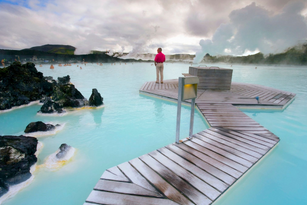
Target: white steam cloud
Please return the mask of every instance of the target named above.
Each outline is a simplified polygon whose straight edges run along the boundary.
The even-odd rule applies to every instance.
[[[304,7],[303,2],[290,2],[284,7],[280,13],[276,14],[272,14],[267,10],[253,3],[241,9],[232,11],[229,16],[230,22],[226,24],[222,24],[215,32],[212,39],[201,39],[199,43],[202,49],[196,53],[196,57],[194,59],[194,63],[199,63],[207,52],[211,55],[225,54],[241,55],[246,51],[259,51],[265,54],[279,52],[283,51],[287,48],[297,44],[301,41],[305,41],[307,38],[307,29],[306,18],[301,14]]]

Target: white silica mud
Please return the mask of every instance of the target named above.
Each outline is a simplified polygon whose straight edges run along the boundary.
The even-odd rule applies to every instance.
[[[65,152],[59,158],[59,154],[62,154],[60,149],[48,156],[43,164],[38,167],[42,168],[43,167],[49,169],[53,171],[56,171],[71,161],[72,161],[73,158],[76,152],[76,149],[70,146],[64,151],[62,151],[63,152]]]
[[[56,123],[52,122],[47,122],[44,124],[51,124],[55,126],[55,128],[51,130],[47,131],[41,131],[35,132],[25,133],[22,135],[29,136],[38,138],[54,135],[61,131],[65,127],[65,123],[61,124]]]

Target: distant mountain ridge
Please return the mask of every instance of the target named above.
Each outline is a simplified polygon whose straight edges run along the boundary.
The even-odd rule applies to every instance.
[[[74,55],[74,53],[76,49],[75,47],[68,45],[62,45],[46,44],[47,45],[37,46],[29,48],[29,50],[33,50],[45,52],[50,53],[61,54]],[[25,50],[27,49],[22,49]]]
[[[153,62],[156,54],[149,53],[145,54],[139,54],[131,55],[127,53],[104,51],[93,51],[89,54],[79,55],[74,54],[76,48],[69,45],[54,45],[48,44],[46,45],[38,46],[21,50],[14,50],[0,49],[0,60],[4,59],[4,62],[11,63],[17,60],[24,62],[46,63],[69,62],[83,62],[81,61],[90,62],[132,62],[136,61],[139,62],[144,61]],[[200,63],[221,63],[219,62],[234,64],[280,64],[303,65],[307,65],[307,42],[291,47],[281,53],[265,55],[261,53],[247,56],[212,56],[208,53],[205,55]],[[175,54],[167,55],[166,53],[166,62],[183,62],[192,63],[195,55],[185,54]]]
[[[105,52],[91,54],[75,55],[74,52],[76,49],[75,47],[68,45],[54,45],[46,44],[48,45],[38,46],[34,47],[20,50],[16,50],[0,49],[0,61],[4,60],[5,67],[15,61],[19,61],[23,63],[30,62],[42,64],[41,63],[62,63],[83,62],[110,62],[108,63],[117,62],[132,62],[136,60],[120,59],[114,56],[107,55]]]

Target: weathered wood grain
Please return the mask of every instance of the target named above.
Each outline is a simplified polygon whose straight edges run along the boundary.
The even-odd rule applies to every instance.
[[[211,204],[278,143],[280,139],[275,135],[234,106],[273,106],[281,109],[294,98],[296,94],[262,86],[243,83],[232,83],[229,92],[217,92],[218,98],[199,87],[196,103],[197,107],[212,128],[194,134],[192,139],[186,140],[179,144],[172,144],[109,169],[105,171],[84,204],[186,204]],[[141,88],[140,92],[177,100],[178,96],[178,80],[165,80],[163,84],[157,84],[153,81],[144,83]],[[220,86],[224,89],[223,85],[219,85],[212,73],[212,77],[204,73],[208,79],[202,86]],[[214,96],[206,100],[204,96]],[[254,99],[257,95],[259,99],[259,103]]]

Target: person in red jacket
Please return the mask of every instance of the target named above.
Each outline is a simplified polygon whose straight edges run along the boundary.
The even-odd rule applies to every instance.
[[[157,78],[156,79],[156,83],[159,83],[159,73],[161,77],[161,84],[163,84],[163,71],[164,67],[163,62],[165,62],[165,56],[162,52],[162,48],[158,48],[157,51],[158,54],[156,55],[154,60],[155,62],[156,70],[156,74]]]

